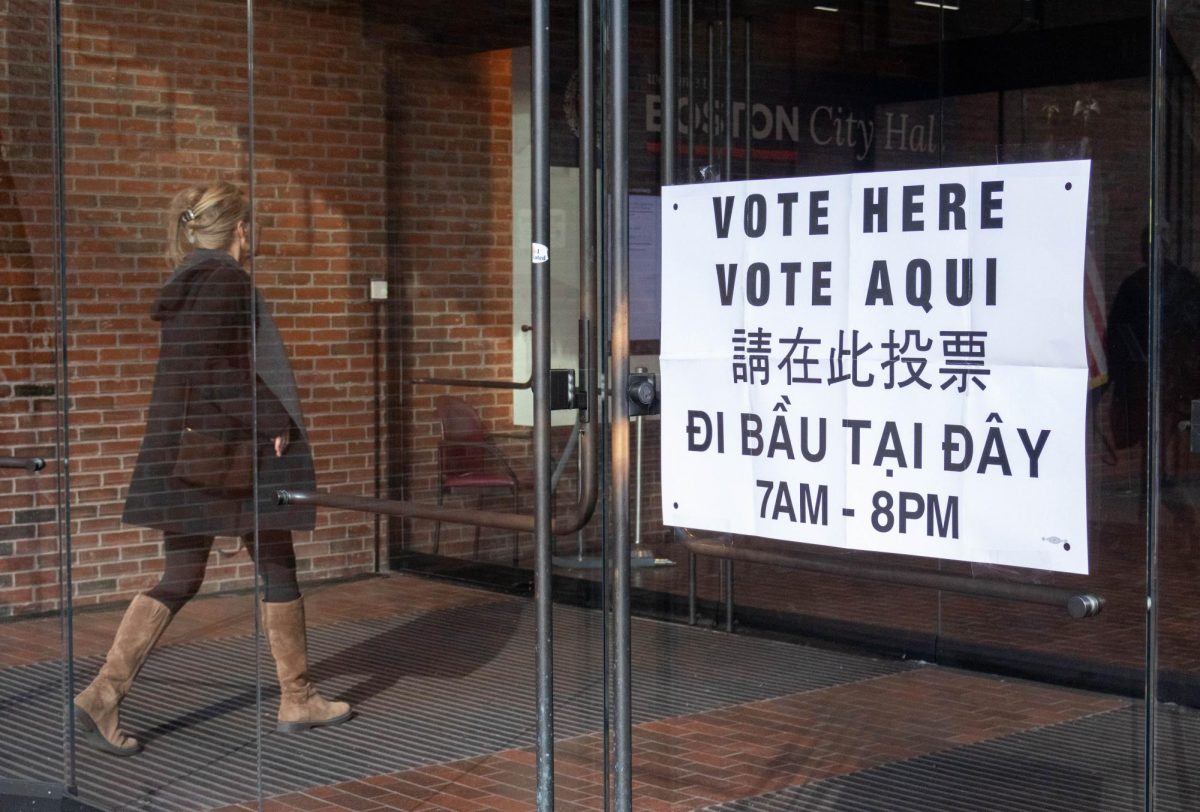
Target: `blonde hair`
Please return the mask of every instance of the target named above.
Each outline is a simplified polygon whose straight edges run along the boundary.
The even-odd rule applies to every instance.
[[[235,241],[237,224],[248,221],[249,211],[248,202],[237,187],[227,182],[217,182],[212,184],[190,187],[179,192],[172,200],[168,208],[168,248],[167,257],[172,266],[178,265],[193,248],[228,249]]]

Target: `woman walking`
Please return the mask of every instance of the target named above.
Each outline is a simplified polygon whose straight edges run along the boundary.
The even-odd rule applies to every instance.
[[[304,609],[298,586],[291,532],[314,527],[314,510],[273,504],[277,488],[314,489],[314,469],[295,383],[281,337],[262,298],[240,263],[250,253],[249,205],[238,189],[227,182],[186,189],[175,197],[168,210],[169,257],[174,269],[153,306],[152,318],[161,324],[161,342],[146,429],[126,500],[123,519],[127,523],[161,530],[164,538],[165,566],[157,586],[135,597],[126,612],[98,676],[75,699],[76,725],[97,748],[118,755],[131,755],[141,750],[141,743],[121,729],[119,709],[146,657],[175,614],[199,591],[215,536],[240,537],[253,558],[264,589],[263,618],[281,689],[277,730],[288,733],[345,721],[353,714],[347,702],[328,702],[315,691],[308,672]]]

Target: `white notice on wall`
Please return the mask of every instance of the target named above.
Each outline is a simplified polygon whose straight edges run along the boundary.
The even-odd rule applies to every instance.
[[[1069,161],[677,186],[664,189],[662,211],[662,487],[665,524],[865,550],[1082,573],[1088,571],[1085,484],[1085,404],[1088,376],[1084,338],[1083,276],[1090,161]]]

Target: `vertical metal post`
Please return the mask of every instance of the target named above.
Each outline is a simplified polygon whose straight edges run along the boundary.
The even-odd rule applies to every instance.
[[[580,347],[582,357],[588,359],[583,375],[583,384],[587,392],[587,422],[583,430],[600,433],[602,424],[595,408],[599,401],[598,392],[596,324],[588,321],[597,310],[596,303],[598,297],[596,265],[597,256],[596,227],[596,170],[594,29],[592,0],[579,0],[578,20],[579,110],[580,133],[579,138],[579,254],[583,276],[580,289],[580,308],[581,318],[580,341],[587,345]],[[583,528],[577,532],[578,558],[583,558]],[[583,454],[580,454],[580,486],[583,486]]]
[[[662,88],[661,92],[662,108],[661,165],[661,185],[666,186],[674,183],[677,142],[677,88],[675,54],[675,0],[661,0],[661,66]]]
[[[695,181],[695,169],[694,165],[695,153],[695,129],[696,119],[695,108],[697,96],[695,87],[694,56],[694,0],[688,0],[688,13],[687,30],[688,34],[687,57],[688,64],[687,68],[688,74],[687,90],[688,96],[688,122],[687,126],[688,140],[688,184]]]
[[[374,494],[376,499],[382,499],[382,457],[383,421],[381,395],[382,385],[381,319],[383,302],[375,302],[373,309],[373,366],[374,454],[373,464],[374,470]],[[381,540],[382,536],[382,514],[376,513],[374,517],[374,561],[373,572],[379,574],[382,570]]]
[[[722,180],[732,180],[732,164],[733,160],[732,147],[733,118],[732,99],[732,0],[725,0],[724,13],[724,34],[723,38],[724,62],[724,98],[722,116],[724,131],[724,171]]]
[[[752,142],[753,138],[752,129],[751,74],[751,22],[747,17],[744,22],[745,101],[745,179],[750,180],[751,174]]]
[[[706,164],[710,169],[715,167],[715,137],[714,84],[715,46],[714,25],[710,22],[707,27],[708,39],[707,62],[707,110],[706,115],[707,145]]]
[[[696,555],[689,550],[688,555],[688,609],[689,625],[695,626],[696,621],[696,592],[697,588]]]
[[[532,17],[531,135],[532,155],[532,278],[535,506],[536,701],[537,709],[536,754],[538,812],[554,812],[553,675],[552,570],[549,368],[550,364],[550,262],[548,256],[550,241],[549,212],[549,0],[533,0]]]
[[[256,119],[255,76],[256,72],[255,49],[255,0],[247,0],[246,6],[247,46],[247,97],[248,111],[247,134],[248,188],[250,207],[250,225],[252,234],[257,234],[255,215],[256,207]],[[254,591],[255,707],[260,710],[263,705],[263,686],[262,647],[264,643],[263,617],[259,607],[265,600],[265,583],[260,576],[259,564],[261,557],[260,511],[256,508],[252,515],[252,553],[256,587]],[[255,758],[256,792],[259,810],[263,808],[264,791],[263,770],[263,713],[255,713]],[[257,327],[250,330],[251,380],[257,380],[259,351]],[[252,457],[252,477],[253,503],[258,506],[260,481],[259,459]],[[251,414],[257,416],[260,408],[257,387],[251,387]],[[250,314],[252,325],[258,325],[257,300],[256,296],[251,299]],[[256,283],[256,267],[251,249],[250,278],[252,288]],[[251,431],[255,445],[259,443],[257,421],[253,420]]]
[[[612,702],[612,571],[611,562],[613,542],[610,534],[611,518],[609,487],[611,480],[611,453],[610,398],[606,396],[597,399],[596,429],[600,430],[598,449],[600,462],[599,497],[602,568],[600,578],[601,600],[601,632],[603,656],[602,674],[603,744],[603,788],[602,809],[606,812],[611,809],[613,759]],[[610,191],[607,185],[608,170],[612,162],[612,130],[609,66],[607,58],[602,58],[595,64],[598,80],[596,88],[598,110],[603,110],[598,157],[601,161],[604,180],[597,196],[606,202]],[[596,288],[599,300],[597,332],[598,336],[600,381],[597,388],[602,393],[611,393],[609,358],[611,351],[611,293],[606,283],[608,275],[601,275],[605,282]],[[610,218],[611,206],[601,204],[598,209],[599,233],[597,248],[605,265],[612,253]],[[596,15],[605,22],[599,26],[597,46],[601,54],[608,55],[612,35],[607,24],[611,0],[596,0]]]
[[[731,559],[726,559],[723,563],[725,575],[726,594],[725,611],[725,628],[726,632],[732,632],[733,628],[734,614],[734,561]]]
[[[635,425],[635,455],[633,521],[633,551],[635,555],[640,555],[645,552],[641,546],[642,526],[642,507],[643,443],[644,428],[642,415],[638,415],[633,418]]]
[[[633,418],[635,426],[634,449],[634,489],[633,512],[633,540],[631,554],[632,558],[654,558],[654,552],[642,546],[642,508],[643,486],[643,455],[644,417],[639,414]],[[639,373],[645,373],[648,368],[640,366],[635,370]]]
[[[614,527],[613,605],[614,609],[614,731],[615,747],[614,770],[614,801],[617,812],[632,812],[631,625],[630,615],[629,468],[630,433],[629,406],[625,391],[629,374],[628,213],[628,0],[611,0],[609,21],[611,69],[609,75],[611,90],[611,159],[608,166],[609,176],[611,251],[608,259],[612,314],[611,347],[612,361],[611,472]]]
[[[55,0],[50,5],[49,34],[51,76],[50,81],[53,149],[54,243],[58,316],[55,384],[56,402],[56,532],[60,551],[59,568],[59,605],[65,664],[60,688],[65,739],[63,773],[64,784],[70,791],[75,792],[77,777],[76,731],[72,709],[75,690],[73,611],[73,559],[71,527],[68,361],[68,309],[65,180],[65,121],[63,95],[61,1]]]
[[[1152,29],[1153,65],[1151,80],[1151,129],[1149,253],[1149,294],[1148,367],[1147,442],[1146,459],[1148,484],[1146,496],[1147,538],[1147,587],[1145,649],[1145,707],[1144,808],[1149,812],[1156,808],[1158,640],[1158,544],[1160,527],[1158,503],[1160,498],[1162,457],[1161,453],[1163,429],[1160,418],[1162,391],[1162,271],[1164,257],[1160,224],[1166,221],[1163,159],[1166,153],[1166,0],[1154,0]]]

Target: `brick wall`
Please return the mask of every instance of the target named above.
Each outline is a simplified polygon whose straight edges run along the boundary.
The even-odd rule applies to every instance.
[[[290,3],[256,3],[255,164],[257,233],[262,247],[254,267],[291,349],[317,457],[319,485],[342,492],[372,494],[374,306],[365,301],[368,279],[386,275],[392,285],[387,320],[393,496],[436,500],[436,396],[449,391],[466,396],[493,429],[511,427],[510,395],[504,390],[457,390],[411,382],[420,377],[511,379],[511,63],[509,51],[457,54],[400,25],[365,24],[359,2]],[[117,600],[154,582],[161,562],[157,534],[120,524],[121,502],[140,437],[157,348],[157,331],[146,315],[163,277],[163,206],[181,185],[217,177],[247,182],[249,103],[245,19],[237,2],[109,2],[64,4],[68,301],[72,464],[71,503],[77,594],[82,603]],[[14,0],[2,20],[0,128],[0,275],[0,453],[55,455],[55,308],[50,87],[44,1]],[[1144,198],[1144,162],[1126,160],[1144,141],[1144,85],[1133,81],[1070,89],[1104,97],[1092,139],[1107,198],[1102,268],[1108,294],[1137,263],[1134,221]],[[54,464],[41,477],[0,476],[0,615],[51,609],[57,596]],[[360,514],[321,511],[318,530],[299,539],[302,576],[358,573],[371,566],[374,521]],[[947,147],[962,160],[986,160],[995,137],[989,97],[952,101],[947,108]],[[207,590],[246,585],[253,568],[242,554],[213,560]],[[645,527],[657,528],[656,423],[649,423],[646,441]],[[1035,127],[1048,89],[1005,101],[1008,127]],[[429,550],[432,522],[395,522],[406,546]],[[441,551],[467,555],[473,530],[446,527]],[[528,443],[517,439],[505,447],[528,482]],[[485,553],[506,553],[508,534],[484,530]],[[780,35],[782,52],[794,58],[793,37]],[[574,491],[569,477],[561,488],[563,506]]]
[[[400,304],[391,321],[403,382],[398,393],[402,431],[395,473],[405,484],[393,494],[420,501],[436,501],[436,447],[440,432],[434,401],[439,394],[455,394],[471,403],[491,429],[511,427],[511,396],[508,390],[462,389],[411,383],[421,377],[512,380],[512,256],[511,55],[507,50],[473,55],[444,54],[410,33],[393,39],[389,64],[391,210],[394,215],[395,258],[390,274]],[[413,519],[404,525],[404,543],[409,549],[430,550],[433,523]],[[442,553],[465,554],[473,530],[447,525],[442,528]],[[528,445],[518,439],[504,448],[520,469],[527,470]],[[475,497],[454,495],[446,504],[473,507]],[[508,536],[484,530],[485,544]],[[498,509],[508,503],[488,497],[485,506]]]
[[[222,2],[110,2],[63,5],[63,56],[71,467],[71,515],[77,604],[114,601],[153,584],[162,563],[158,533],[121,525],[120,513],[148,402],[159,336],[148,310],[166,274],[164,209],[172,194],[184,185],[219,178],[246,185],[249,167],[249,88],[246,61],[246,21],[239,5]],[[385,274],[385,142],[382,47],[365,39],[358,3],[296,4],[256,3],[255,145],[256,274],[288,344],[305,408],[321,486],[352,493],[373,492],[373,315],[366,295],[368,280]],[[4,381],[0,414],[0,453],[35,451],[54,458],[54,330],[50,90],[44,3],[9,4],[0,63],[5,67],[4,165],[0,165],[0,235],[10,249],[2,260],[7,292],[0,304],[0,366]],[[0,616],[53,609],[57,598],[54,461],[38,479],[6,476],[0,487]],[[373,521],[359,514],[320,511],[317,530],[297,537],[301,576],[334,576],[362,571],[373,563]],[[205,590],[249,585],[253,569],[244,553],[212,560]]]
[[[51,167],[52,143],[51,69],[46,50],[49,36],[44,2],[11,2],[0,20],[4,56],[0,60],[0,322],[0,454],[24,457],[39,455],[53,457],[56,437],[56,278],[53,253],[54,207]],[[55,522],[57,500],[51,468],[35,477],[18,470],[0,470],[0,617],[42,605],[43,597],[55,595],[57,540]]]
[[[366,294],[369,279],[387,276],[392,283],[387,332],[400,375],[511,378],[511,209],[510,54],[505,51],[466,57],[441,54],[414,32],[365,27],[358,2],[322,4],[257,4],[254,90],[256,275],[288,343],[306,411],[320,486],[346,493],[373,494],[375,318]],[[221,177],[245,185],[249,178],[249,88],[244,17],[230,3],[112,3],[63,6],[64,72],[72,539],[77,604],[117,601],[156,582],[162,559],[158,533],[121,524],[121,504],[139,444],[157,353],[157,329],[147,314],[168,269],[164,263],[164,207],[183,185]],[[1,453],[42,453],[52,464],[39,478],[11,476],[0,482],[0,616],[53,609],[58,598],[55,369],[56,331],[51,89],[43,2],[14,4],[4,24],[4,165],[0,167],[0,223],[8,296],[0,301]],[[412,498],[432,499],[437,430],[432,399],[445,389],[405,385],[392,399],[399,456],[392,472]],[[373,562],[374,520],[358,513],[320,511],[317,531],[297,537],[301,576],[328,577],[363,571]],[[243,552],[211,560],[205,591],[247,586],[253,569]],[[467,392],[492,427],[511,425],[507,392]],[[447,527],[445,550],[462,553],[470,533]],[[509,452],[527,470],[528,444],[518,440]],[[410,527],[428,543],[430,523]]]

